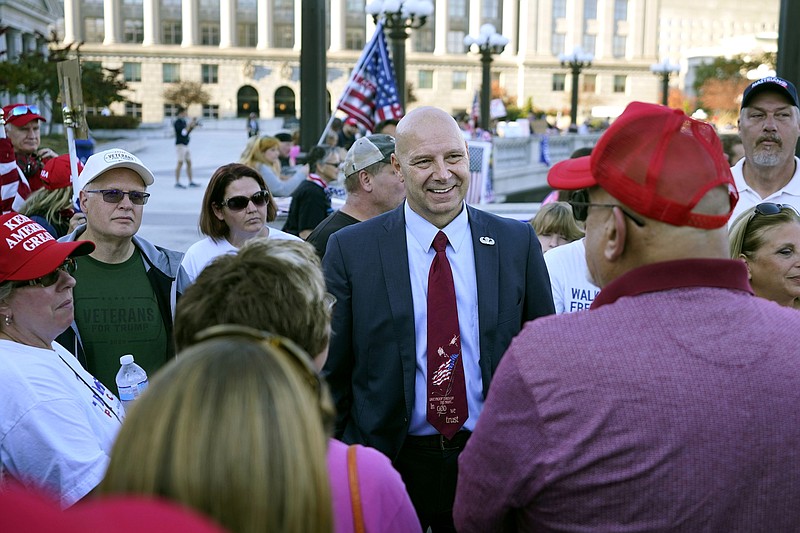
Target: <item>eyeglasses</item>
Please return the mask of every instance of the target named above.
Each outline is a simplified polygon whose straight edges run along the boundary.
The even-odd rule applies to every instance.
[[[40,286],[44,288],[51,286],[57,282],[60,276],[60,272],[63,271],[71,275],[77,270],[77,264],[74,258],[67,258],[67,259],[53,271],[41,277],[31,280],[17,281],[12,284],[14,288],[34,286]]]
[[[323,387],[321,380],[313,364],[311,357],[291,339],[246,326],[231,324],[224,324],[209,327],[200,331],[194,336],[194,340],[198,342],[227,337],[238,337],[264,344],[274,349],[288,358],[300,372],[304,380],[312,389],[317,397],[321,399]]]
[[[630,213],[623,206],[616,204],[601,204],[589,202],[589,197],[587,189],[583,189],[573,192],[568,203],[572,206],[573,216],[577,221],[585,222],[588,216],[588,207],[592,206],[594,207],[619,208],[623,214],[632,220],[638,227],[644,227],[645,223]]]
[[[260,207],[265,205],[269,201],[270,195],[269,191],[265,190],[261,190],[249,197],[245,196],[234,196],[223,201],[220,205],[223,207],[227,207],[232,211],[240,211],[246,208],[251,200],[255,206]]]
[[[101,193],[103,196],[103,200],[108,203],[117,204],[121,202],[126,194],[127,194],[132,204],[137,205],[145,205],[150,197],[150,193],[138,191],[124,191],[117,189],[107,189],[105,190],[90,190],[84,192],[91,193]]]
[[[342,164],[341,162],[336,163],[330,162],[326,162],[323,164],[327,165],[332,166],[336,168],[340,168]]]
[[[10,116],[22,116],[29,113],[29,112],[35,114],[40,114],[40,109],[35,105],[21,105],[14,108],[10,111]]]

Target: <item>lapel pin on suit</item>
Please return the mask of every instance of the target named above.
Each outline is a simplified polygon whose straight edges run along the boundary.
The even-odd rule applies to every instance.
[[[492,238],[487,236],[483,236],[479,238],[479,242],[482,244],[491,246],[495,245],[495,240]]]

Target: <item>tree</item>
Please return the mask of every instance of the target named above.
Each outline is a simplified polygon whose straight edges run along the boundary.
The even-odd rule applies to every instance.
[[[766,53],[754,58],[748,56],[738,55],[731,58],[717,57],[711,62],[698,66],[696,70],[694,88],[698,95],[698,104],[710,114],[718,117],[737,113],[740,105],[740,97],[744,89],[752,80],[748,79],[748,72],[752,71],[763,65],[774,67],[776,57],[774,53]]]
[[[188,109],[191,104],[206,104],[210,101],[210,97],[203,87],[201,83],[195,82],[183,81],[175,84],[167,88],[163,91],[163,97],[167,103],[176,104]]]
[[[31,51],[20,54],[17,58],[10,58],[6,61],[0,62],[0,90],[13,94],[19,93],[31,95],[46,108],[45,115],[51,114],[52,118],[49,125],[63,121],[60,105],[54,105],[60,101],[59,95],[60,90],[57,66],[59,62],[78,56],[80,44],[71,43],[65,46],[59,46],[57,36],[54,31],[48,39],[49,55],[36,51]],[[84,101],[84,105],[90,107],[104,107],[114,102],[126,101],[121,92],[127,90],[127,83],[121,78],[119,70],[106,69],[97,64],[81,64],[81,82]]]

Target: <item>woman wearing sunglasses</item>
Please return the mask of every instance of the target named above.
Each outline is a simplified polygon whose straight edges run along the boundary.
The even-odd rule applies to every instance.
[[[0,491],[4,481],[13,480],[43,489],[59,499],[62,506],[67,507],[84,497],[100,482],[107,466],[112,445],[123,418],[121,406],[112,392],[85,370],[65,348],[55,342],[55,338],[71,325],[74,316],[73,298],[75,257],[91,253],[95,247],[91,241],[57,242],[44,228],[23,215],[10,213],[0,217],[0,407]]]
[[[300,240],[294,236],[266,225],[277,217],[277,207],[261,175],[255,170],[243,164],[232,163],[218,168],[209,181],[202,203],[199,225],[201,233],[207,237],[192,245],[186,252],[182,264],[190,280],[194,280],[210,261],[223,254],[234,253],[247,241],[256,237],[266,237],[274,239]]]
[[[744,260],[747,267],[751,285],[756,295],[776,302],[784,306],[800,308],[800,216],[793,206],[770,203],[761,203],[741,213],[732,224],[729,231],[730,253],[732,258]]]
[[[303,239],[307,238],[316,227],[322,221],[332,212],[330,184],[338,178],[342,159],[338,148],[324,145],[318,145],[311,149],[308,155],[309,174],[306,180],[298,186],[292,195],[292,200],[284,230]]]

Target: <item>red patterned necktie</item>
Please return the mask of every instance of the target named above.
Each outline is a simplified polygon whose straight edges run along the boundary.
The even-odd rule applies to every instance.
[[[428,396],[427,421],[448,439],[452,439],[468,418],[468,411],[463,363],[461,355],[461,346],[455,290],[451,267],[446,255],[447,236],[440,230],[434,239],[433,244],[436,254],[431,265],[428,281],[427,334],[427,390]]]

